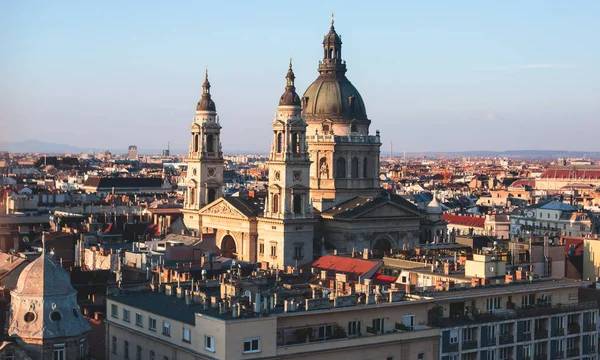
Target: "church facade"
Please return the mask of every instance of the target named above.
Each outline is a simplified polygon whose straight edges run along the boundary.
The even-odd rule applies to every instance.
[[[250,198],[222,196],[223,178],[223,159],[220,141],[220,129],[215,104],[211,97],[208,76],[204,80],[202,95],[197,107],[191,133],[192,139],[188,155],[187,188],[184,205],[184,222],[187,228],[203,237],[213,238],[223,255],[245,261],[266,263],[270,266],[280,268],[303,265],[312,261],[317,256],[334,249],[339,252],[362,251],[366,249],[380,255],[395,249],[406,249],[424,240],[423,236],[432,222],[431,217],[403,198],[382,191],[379,185],[380,134],[370,135],[370,123],[362,97],[346,76],[346,63],[342,58],[342,42],[332,23],[323,41],[323,59],[319,62],[317,79],[309,86],[301,98],[296,92],[294,73],[291,64],[287,73],[285,89],[272,122],[272,139],[268,162],[269,176],[267,194],[263,207]]]

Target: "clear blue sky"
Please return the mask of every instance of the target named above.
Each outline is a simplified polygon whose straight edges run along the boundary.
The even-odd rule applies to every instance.
[[[169,141],[174,148],[188,148],[188,134],[205,66],[208,66],[214,98],[221,119],[224,151],[245,150],[268,151],[271,121],[282,89],[289,57],[293,58],[300,94],[316,77],[322,37],[327,30],[330,13],[334,11],[338,33],[342,34],[344,56],[349,66],[348,76],[363,95],[373,131],[381,129],[386,153],[392,140],[396,151],[436,151],[525,149],[600,150],[600,1],[391,1],[387,2],[313,1],[185,1],[163,2],[141,1],[6,1],[0,2],[0,142],[36,139],[79,146],[125,150],[128,144],[137,144],[140,150],[164,148]]]

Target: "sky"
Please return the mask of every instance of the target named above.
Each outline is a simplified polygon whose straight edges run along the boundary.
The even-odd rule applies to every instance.
[[[205,69],[207,67],[222,128],[222,141],[225,152],[268,152],[271,126],[290,57],[293,61],[299,95],[316,79],[323,37],[328,30],[330,14],[334,11],[336,29],[342,38],[349,79],[362,94],[373,133],[379,128],[382,136],[382,152],[401,152],[538,149],[600,151],[600,1],[287,1],[45,1],[9,0],[0,2],[0,143],[36,140],[124,152],[129,144],[136,144],[141,152],[165,148],[187,149],[190,128]]]

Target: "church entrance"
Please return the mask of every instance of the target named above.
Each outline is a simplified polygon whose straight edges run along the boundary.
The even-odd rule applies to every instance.
[[[390,241],[386,238],[379,238],[375,243],[373,247],[373,256],[376,258],[381,258],[385,255],[390,253],[391,251],[392,246]]]
[[[222,239],[221,244],[221,254],[222,256],[235,259],[237,257],[236,244],[234,239],[231,235],[227,235]]]

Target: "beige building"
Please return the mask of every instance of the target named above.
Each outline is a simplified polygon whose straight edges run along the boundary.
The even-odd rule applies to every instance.
[[[109,296],[107,322],[107,358],[116,360],[140,358],[145,359],[368,359],[523,359],[536,357],[569,358],[584,356],[596,357],[598,309],[595,304],[579,303],[578,293],[580,282],[569,280],[546,280],[472,288],[468,286],[447,291],[408,294],[390,288],[384,293],[368,285],[356,285],[357,295],[321,297],[318,293],[303,299],[281,298],[277,295],[264,297],[248,290],[237,295],[203,297],[203,291],[166,285],[164,292],[123,292]],[[200,282],[195,289],[204,287]]]

